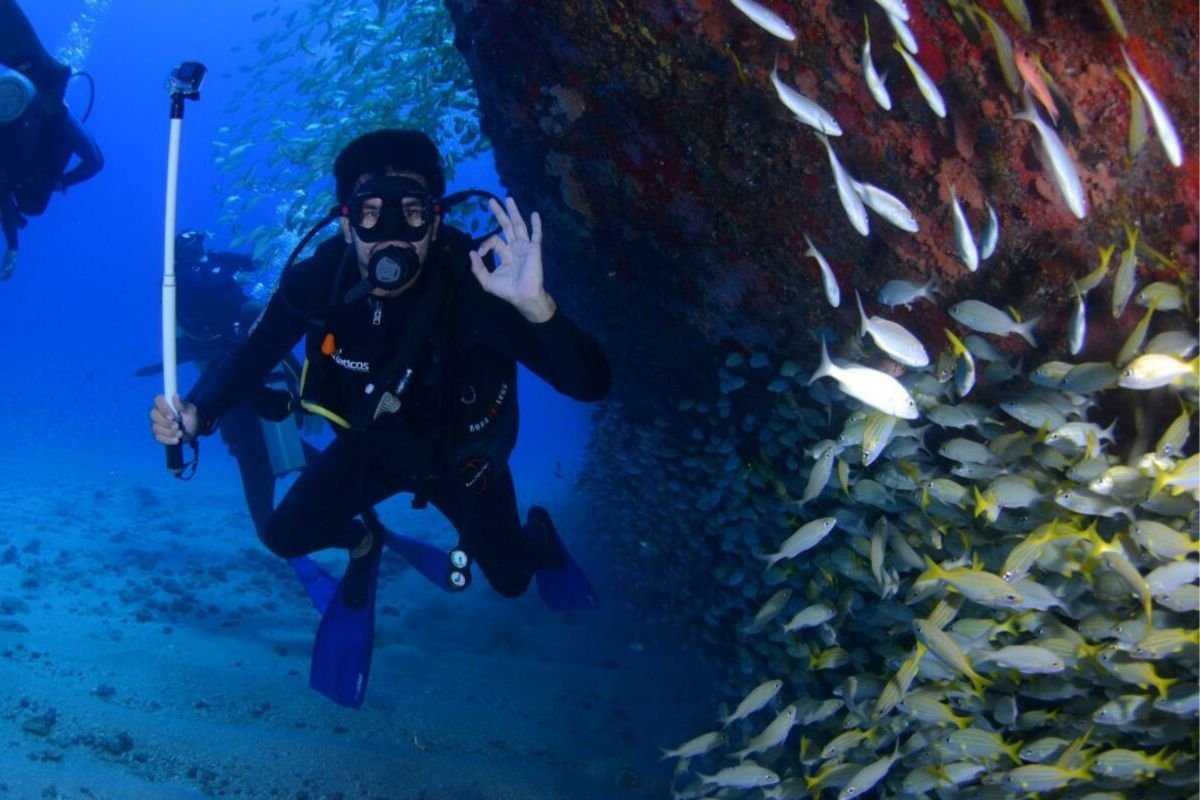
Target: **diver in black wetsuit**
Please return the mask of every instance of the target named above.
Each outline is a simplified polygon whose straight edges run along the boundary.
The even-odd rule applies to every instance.
[[[265,543],[276,554],[289,559],[333,546],[351,551],[341,595],[348,607],[364,604],[368,574],[382,547],[382,539],[353,517],[397,493],[414,493],[414,507],[431,501],[457,529],[461,547],[478,563],[491,585],[505,597],[522,595],[536,570],[558,568],[567,558],[545,510],[534,506],[523,529],[507,461],[517,433],[516,363],[521,362],[561,392],[580,401],[599,401],[610,389],[609,365],[597,345],[562,313],[543,287],[540,217],[535,213],[528,228],[514,201],[490,204],[505,237],[493,236],[474,251],[466,234],[442,224],[440,202],[446,185],[436,145],[419,131],[380,130],[357,138],[340,153],[334,165],[342,235],[322,242],[314,256],[285,269],[277,290],[247,340],[219,366],[205,373],[180,407],[181,421],[160,394],[151,413],[153,435],[163,444],[174,444],[207,432],[302,336],[306,336],[306,374],[302,389],[303,406],[333,422],[339,436],[299,477],[267,523]],[[490,272],[483,259],[494,254],[500,263]]]
[[[264,306],[258,300],[248,297],[238,276],[256,268],[250,255],[207,249],[205,232],[192,230],[176,236],[176,274],[178,289],[177,326],[179,336],[178,363],[194,362],[202,373],[221,361],[241,343]],[[260,540],[264,537],[267,521],[273,509],[276,479],[303,468],[306,458],[316,458],[317,450],[301,439],[295,417],[300,368],[289,352],[280,364],[250,396],[230,409],[220,420],[219,433],[237,464],[249,513]],[[137,375],[146,376],[161,373],[161,363],[139,369]]]
[[[70,68],[54,60],[45,49],[15,0],[0,0],[0,229],[3,233],[6,249],[0,264],[0,280],[7,280],[14,272],[18,248],[18,230],[27,224],[26,217],[43,214],[54,190],[63,191],[94,176],[103,166],[103,157],[95,141],[64,103],[66,85],[71,75]],[[73,155],[79,162],[67,170]]]

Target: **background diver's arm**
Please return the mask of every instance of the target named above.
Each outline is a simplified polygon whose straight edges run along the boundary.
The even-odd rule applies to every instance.
[[[79,162],[62,176],[62,188],[66,188],[82,182],[90,178],[100,171],[104,164],[103,156],[96,142],[70,110],[65,110],[63,121],[69,146],[72,153],[78,157]]]
[[[21,226],[21,217],[17,209],[16,204],[11,192],[4,187],[0,192],[0,226],[3,230],[3,234],[7,251],[14,252],[18,249],[18,237],[17,232]]]

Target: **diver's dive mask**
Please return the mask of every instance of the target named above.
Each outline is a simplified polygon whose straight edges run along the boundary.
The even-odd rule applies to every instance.
[[[467,201],[473,199],[501,201],[492,193],[484,190],[470,189],[453,193],[438,200],[431,197],[418,180],[401,176],[382,176],[365,181],[344,205],[335,206],[306,233],[292,251],[284,267],[284,272],[291,268],[312,239],[326,226],[341,216],[347,217],[361,241],[373,243],[383,241],[420,242],[426,235],[434,219],[455,209],[471,211]],[[337,287],[344,286],[343,276],[357,264],[353,248],[347,248],[340,264],[329,305],[318,309],[290,306],[301,313],[312,315],[332,313],[338,308],[362,299],[372,288],[395,289],[407,283],[420,268],[419,258],[413,249],[393,245],[376,251],[367,267],[368,275],[339,297]],[[501,229],[495,227],[480,235],[472,236],[471,247],[476,248],[489,237],[499,234]],[[475,209],[487,214],[486,205]]]
[[[373,178],[362,184],[348,201],[344,210],[361,241],[369,243],[388,241],[418,242],[425,238],[435,217],[440,211],[438,205],[419,182],[409,177],[385,175]]]

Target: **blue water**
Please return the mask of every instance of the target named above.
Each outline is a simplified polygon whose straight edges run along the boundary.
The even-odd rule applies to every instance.
[[[549,504],[579,558],[592,567],[607,609],[594,617],[550,615],[531,597],[503,602],[480,583],[465,597],[448,598],[397,567],[385,569],[379,644],[367,705],[359,713],[340,710],[306,688],[307,654],[316,618],[288,571],[257,543],[242,504],[235,466],[216,437],[205,442],[199,475],[187,485],[171,480],[148,430],[147,412],[159,383],[132,374],[160,357],[160,294],[168,108],[164,82],[173,64],[198,59],[211,68],[200,102],[189,104],[184,125],[178,217],[181,228],[206,228],[221,249],[233,234],[218,218],[222,180],[211,147],[238,86],[232,79],[263,29],[250,18],[271,1],[211,0],[193,15],[188,4],[114,0],[97,25],[85,66],[96,82],[95,108],[86,124],[105,153],[100,175],[60,196],[21,233],[21,255],[14,278],[0,286],[0,335],[9,364],[0,377],[0,501],[0,613],[0,797],[186,797],[589,798],[662,796],[669,775],[655,761],[657,748],[691,737],[709,704],[670,656],[629,638],[618,586],[584,536],[587,512],[572,484],[581,467],[591,409],[559,397],[534,378],[521,376],[522,435],[512,463],[521,505]],[[23,7],[49,50],[55,53],[84,7],[82,0],[26,0]],[[450,189],[474,186],[503,191],[488,156],[463,166]],[[400,501],[387,507],[390,523],[412,521],[435,538],[451,535],[432,511],[412,516]],[[67,99],[78,113],[87,103],[86,83],[74,80]],[[184,605],[140,604],[181,591]],[[125,731],[133,748],[102,744]],[[185,364],[179,384],[186,391],[196,374]],[[56,723],[40,725],[49,708]]]

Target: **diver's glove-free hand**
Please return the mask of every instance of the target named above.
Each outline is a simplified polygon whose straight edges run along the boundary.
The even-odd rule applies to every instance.
[[[175,407],[180,409],[179,415],[162,394],[155,397],[154,406],[150,412],[152,436],[161,444],[168,445],[190,442],[196,438],[200,429],[200,423],[198,411],[195,405],[182,400],[177,394],[175,398]]]

